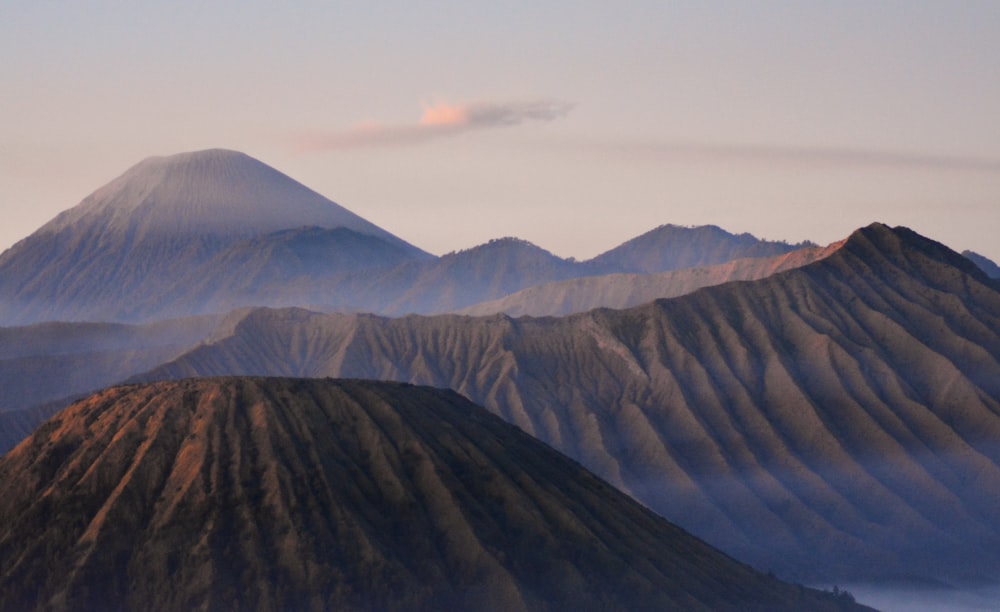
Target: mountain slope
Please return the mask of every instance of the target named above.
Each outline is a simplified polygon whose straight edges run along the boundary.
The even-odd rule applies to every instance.
[[[63,411],[0,462],[0,606],[4,609],[341,609],[418,610],[426,609],[539,610],[588,609],[861,609],[837,598],[781,583],[731,560],[645,509],[562,456],[452,392],[375,382],[271,379],[208,379],[105,390]]]
[[[428,255],[260,162],[236,151],[212,150],[147,159],[132,168],[0,255],[0,320],[5,326],[50,320],[141,321],[202,313],[188,309],[177,313],[154,309],[173,283],[186,283],[212,275],[204,269],[211,260],[244,241],[279,231],[306,227],[343,228],[380,239],[418,259]]]
[[[0,412],[23,410],[41,404],[93,391],[123,380],[182,354],[194,347],[225,322],[225,318],[206,316],[152,323],[141,326],[99,323],[45,323],[22,327],[0,328]],[[0,455],[10,447],[5,438],[6,431],[0,425]]]
[[[826,257],[840,247],[840,242],[824,248],[807,247],[776,256],[734,260],[723,264],[648,274],[607,274],[546,283],[530,287],[496,300],[481,303],[459,310],[459,314],[478,316],[502,313],[512,316],[562,316],[599,308],[629,308],[659,299],[680,296],[704,287],[740,280],[757,280],[785,270],[799,267]]]
[[[545,250],[528,242],[514,238],[501,238],[470,249],[445,255],[436,260],[406,264],[357,288],[371,304],[381,304],[374,311],[389,315],[442,313],[462,308],[481,301],[495,299],[541,283],[578,277],[606,271],[604,267],[560,258]]]
[[[713,225],[690,227],[668,224],[659,227],[626,242],[592,259],[591,263],[629,273],[656,273],[712,265],[740,259],[772,256],[815,245],[808,243],[795,245],[758,239],[747,233],[735,235]]]
[[[1000,570],[1000,422],[1000,293],[998,287],[965,258],[908,230],[875,224],[858,232],[826,259],[755,282],[732,283],[623,311],[600,310],[560,319],[444,316],[385,319],[368,315],[321,315],[298,311],[252,311],[230,333],[147,375],[145,379],[241,373],[382,378],[453,388],[574,458],[663,515],[738,558],[801,580],[832,580],[905,576],[942,580],[994,580]]]
[[[986,257],[975,252],[966,250],[962,252],[962,255],[969,259],[974,263],[986,274],[992,278],[996,279],[1000,279],[1000,265]]]

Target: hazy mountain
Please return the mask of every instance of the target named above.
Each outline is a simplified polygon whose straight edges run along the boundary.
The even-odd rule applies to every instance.
[[[755,282],[731,283],[624,311],[599,310],[564,318],[530,318],[442,316],[386,319],[369,315],[321,315],[299,310],[251,312],[222,335],[145,378],[244,373],[393,379],[453,388],[576,459],[666,517],[737,557],[801,580],[839,580],[896,576],[996,580],[1000,565],[1000,435],[1000,290],[967,259],[908,230],[875,225],[856,232],[840,249],[823,260]]]
[[[264,164],[241,153],[222,149],[146,159],[132,168],[0,255],[0,320],[8,325],[49,320],[137,321],[201,313],[190,306],[183,313],[156,309],[161,300],[171,301],[171,285],[193,283],[215,275],[222,277],[227,272],[204,266],[233,248],[230,258],[247,251],[243,242],[286,230],[315,227],[327,229],[343,228],[379,239],[418,259],[428,255]],[[367,258],[367,253],[346,255],[351,262]],[[258,258],[268,256],[267,250],[259,249]]]
[[[436,259],[262,163],[238,152],[217,149],[146,159],[0,255],[0,325],[21,325],[46,321],[107,321],[131,323],[223,312],[247,306],[300,306],[329,311],[361,311],[392,315],[446,313],[496,299],[539,284],[610,273],[654,273],[790,252],[800,246],[759,240],[748,234],[733,235],[713,226],[692,228],[664,225],[584,263],[563,259],[525,241],[507,237]],[[634,297],[662,297],[642,288],[646,279],[632,278],[627,283],[641,286]],[[579,299],[580,309],[592,300]]]
[[[836,243],[827,247],[807,247],[776,256],[733,260],[723,264],[658,273],[640,274],[609,274],[579,278],[536,285],[498,299],[480,303],[456,312],[480,317],[501,312],[511,316],[562,316],[602,307],[619,309],[632,307],[662,298],[677,297],[704,287],[739,280],[757,280],[785,270],[802,266],[827,256],[842,244]]]
[[[992,278],[996,279],[1000,279],[1000,265],[999,265],[990,259],[973,251],[966,250],[962,252],[962,255],[971,260],[985,273]]]
[[[373,609],[384,610],[606,610],[610,609],[809,610],[862,609],[841,598],[781,583],[721,554],[646,509],[558,453],[452,392],[377,382],[279,379],[207,379],[109,389],[79,402],[43,425],[32,437],[0,461],[0,606],[5,610]]]
[[[817,245],[810,243],[792,244],[761,240],[747,233],[735,235],[713,225],[690,227],[667,224],[654,229],[594,258],[592,263],[630,273],[653,273],[712,265],[739,259],[764,257],[783,254],[797,249]]]
[[[147,324],[142,326],[100,323],[45,323],[13,328],[0,328],[0,412],[21,410],[52,401],[93,391],[125,379],[183,354],[209,336],[225,319],[219,316],[205,316]],[[5,427],[0,426],[0,455],[10,447],[4,443]]]
[[[36,405],[29,408],[0,412],[0,457],[30,435],[36,428],[53,415],[67,406],[72,401],[67,399],[63,401],[57,401]]]
[[[462,308],[481,301],[495,299],[537,284],[603,272],[608,270],[595,264],[580,263],[558,257],[547,251],[526,241],[514,238],[501,238],[473,248],[448,254],[434,260],[406,264],[376,278],[368,279],[364,286],[355,289],[366,296],[367,302],[378,306],[367,310],[389,315],[442,313]]]
[[[393,269],[405,262],[428,261],[431,257],[414,257],[412,248],[344,228],[328,229],[310,227],[282,231],[241,241],[205,263],[198,278],[174,278],[170,287],[140,306],[139,312],[154,312],[165,309],[171,312],[226,312],[248,306],[306,306],[323,309],[359,310],[373,304],[366,295],[372,282],[383,271]]]

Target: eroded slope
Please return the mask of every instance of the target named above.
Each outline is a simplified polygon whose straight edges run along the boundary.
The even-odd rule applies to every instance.
[[[4,609],[116,609],[149,610],[230,609],[286,610],[329,609],[426,610],[855,609],[842,599],[782,583],[730,559],[652,513],[564,457],[452,392],[375,382],[279,379],[205,379],[109,389],[82,401],[56,416],[0,462],[0,606]]]
[[[393,379],[453,388],[566,453],[688,530],[757,567],[808,580],[841,580],[902,575],[951,580],[990,580],[1000,573],[1000,321],[1000,291],[968,260],[906,229],[875,225],[855,233],[839,251],[821,261],[753,283],[733,283],[624,311],[600,310],[561,319],[441,316],[396,319],[256,311],[224,337],[149,375],[155,377],[272,372]]]

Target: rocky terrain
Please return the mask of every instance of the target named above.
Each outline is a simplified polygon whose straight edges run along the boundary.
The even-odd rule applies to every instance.
[[[342,609],[417,610],[606,610],[673,609],[698,610],[861,610],[847,598],[783,583],[715,551],[536,440],[450,391],[366,381],[222,378],[112,388],[82,400],[50,420],[0,462],[0,608],[7,610],[170,610],[193,609],[290,610]]]
[[[452,388],[567,454],[671,520],[736,557],[796,579],[827,580],[898,576],[955,581],[988,580],[1000,571],[1000,518],[994,492],[1000,483],[1000,290],[967,259],[911,231],[877,224],[854,233],[841,248],[823,260],[755,282],[732,283],[622,311],[599,310],[563,318],[531,318],[442,316],[387,319],[370,315],[324,315],[301,310],[254,310],[232,326],[232,331],[141,377],[148,380],[227,374],[357,377],[396,380]]]
[[[661,226],[588,261],[565,259],[524,241],[508,237],[439,257],[427,254],[254,159],[233,151],[213,150],[145,160],[0,255],[0,455],[70,402],[111,384],[230,375],[380,379],[450,388],[565,453],[654,511],[734,557],[787,579],[818,584],[874,581],[892,585],[995,586],[1000,561],[1000,356],[1000,287],[996,263],[972,252],[960,254],[906,229],[873,224],[828,247],[767,241],[710,227]],[[47,466],[60,463],[91,436],[110,448],[154,422],[120,417],[121,429],[88,429],[73,447],[31,441]],[[219,577],[217,564],[237,554],[232,549],[168,563],[167,573],[201,585],[209,575],[231,593],[242,593],[238,576]],[[556,595],[516,586],[485,560],[477,575],[504,592],[501,602],[531,607]],[[129,470],[159,475],[167,459],[148,464],[119,468],[100,484],[128,483],[107,498],[125,517],[143,478],[116,480]],[[232,475],[231,462],[256,466],[225,433],[199,473]],[[93,596],[85,569],[62,569],[61,579],[79,603]],[[251,596],[265,607],[314,605],[283,601],[285,591],[261,589]],[[389,557],[367,556],[383,578],[405,582]],[[101,588],[132,598],[136,569]],[[197,434],[186,420],[150,436],[171,440]],[[408,602],[433,607],[458,595],[418,595],[407,585]],[[17,532],[0,538],[0,550],[37,550]],[[253,563],[253,571],[311,580],[306,573]],[[81,568],[120,563],[101,554],[76,556]],[[40,502],[44,513],[17,520],[45,524],[63,511]],[[272,512],[280,493],[261,489],[256,494],[270,503],[249,513]],[[97,512],[60,529],[88,534]],[[162,595],[176,607],[210,597],[196,588],[185,602]],[[56,550],[62,536],[37,535],[45,550]],[[250,490],[245,483],[222,498],[241,501]],[[58,507],[72,515],[80,498],[71,496]],[[509,556],[493,558],[512,577]],[[198,531],[202,550],[217,538]],[[313,554],[307,546],[293,549],[304,560]],[[218,516],[198,505],[196,517]],[[37,435],[59,433],[48,424]]]

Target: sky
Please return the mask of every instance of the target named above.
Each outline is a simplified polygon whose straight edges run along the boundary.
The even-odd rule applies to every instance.
[[[633,1],[293,2],[149,2],[0,0],[0,245],[3,250],[145,157],[219,147],[244,151],[424,250],[439,254],[514,235],[563,256],[588,258],[662,224],[711,225],[768,239],[830,243],[873,221],[906,226],[959,250],[971,249],[1000,262],[1000,2],[959,0]]]

